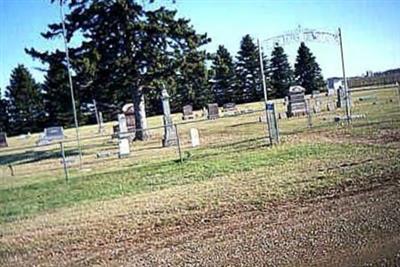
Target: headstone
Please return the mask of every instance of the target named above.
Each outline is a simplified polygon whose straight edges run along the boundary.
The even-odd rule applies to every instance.
[[[195,128],[191,128],[190,131],[190,136],[192,147],[196,147],[200,145],[200,141],[199,134],[198,130]]]
[[[333,102],[334,101],[328,100],[327,105],[327,109],[330,113],[330,111],[334,111],[335,110],[335,106]]]
[[[123,139],[119,139],[119,144],[118,142],[119,148],[119,158],[120,158],[124,157],[129,156],[130,152],[129,142],[128,138],[121,138]]]
[[[313,102],[313,112],[316,113],[320,113],[321,111],[321,100],[319,92],[314,94],[315,91],[313,91],[313,96],[312,96],[314,101]]]
[[[119,134],[122,135],[126,134],[128,131],[127,122],[126,118],[124,114],[118,114],[118,126]]]
[[[289,117],[301,115],[305,115],[306,113],[305,93],[305,89],[303,87],[299,86],[291,86],[289,89],[289,96],[288,115]]]
[[[223,111],[224,115],[231,116],[236,114],[239,113],[235,103],[227,103],[223,105]]]
[[[2,132],[0,132],[0,147],[8,147],[7,138],[7,137],[6,133]]]
[[[172,120],[170,109],[169,100],[170,97],[165,87],[164,87],[162,91],[161,96],[163,110],[164,116],[163,115],[164,131],[164,135],[162,141],[163,148],[164,147],[169,147],[167,146],[177,145],[177,141],[176,130]]]
[[[219,111],[218,104],[216,103],[211,103],[213,104],[208,104],[207,108],[208,118],[208,119],[213,120],[219,118]]]
[[[48,127],[50,128],[45,128],[44,133],[45,138],[49,141],[59,140],[63,140],[64,138],[64,136],[63,127]]]
[[[183,115],[182,119],[185,120],[187,120],[194,119],[193,108],[193,106],[191,105],[185,105],[183,108]]]
[[[278,115],[278,119],[286,119],[287,117],[287,113],[285,112],[279,112]]]
[[[133,131],[136,129],[135,120],[134,106],[132,103],[128,103],[130,104],[127,104],[122,107],[122,111],[125,116],[126,120],[126,123],[128,131],[132,132]]]
[[[207,118],[208,118],[208,111],[206,107],[203,107],[202,110],[202,117]]]

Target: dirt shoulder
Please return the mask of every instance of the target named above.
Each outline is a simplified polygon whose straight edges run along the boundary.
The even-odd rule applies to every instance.
[[[151,227],[146,226],[139,229],[126,229],[123,224],[109,225],[119,230],[112,235],[104,235],[100,232],[93,232],[85,237],[89,240],[74,239],[79,237],[81,229],[59,233],[61,239],[66,235],[70,236],[68,243],[52,243],[50,247],[34,247],[30,253],[16,251],[11,255],[4,255],[2,266],[25,266],[30,265],[71,266],[105,265],[112,266],[294,266],[398,266],[400,262],[400,187],[399,172],[389,178],[381,179],[381,182],[345,189],[334,189],[309,199],[300,199],[278,203],[267,203],[264,207],[233,206],[228,204],[216,210],[204,210],[193,215],[183,216],[171,222],[155,224]]]
[[[177,225],[158,230],[159,234],[152,235],[141,245],[132,247],[117,259],[112,260],[111,263],[136,266],[142,265],[155,266],[163,265],[178,266],[188,265],[201,266],[280,266],[284,265],[301,266],[354,266],[375,265],[398,266],[400,262],[400,184],[393,183],[326,198],[322,197],[300,203],[291,203],[254,211],[241,211],[217,218],[211,214],[204,216],[201,222],[188,226]]]

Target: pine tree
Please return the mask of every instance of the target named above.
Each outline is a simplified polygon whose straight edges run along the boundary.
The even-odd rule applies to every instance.
[[[226,103],[235,101],[234,93],[235,89],[236,81],[233,59],[228,51],[224,46],[220,45],[213,59],[212,66],[213,72],[214,74],[212,80],[212,90],[215,97],[216,102],[220,105]]]
[[[208,77],[205,62],[207,56],[205,51],[199,51],[196,50],[185,53],[183,62],[180,68],[179,75],[177,75],[176,84],[176,95],[174,100],[174,104],[177,108],[177,111],[181,111],[183,105],[192,104],[196,110],[201,107],[206,105],[205,100],[205,95],[208,83],[207,79]],[[209,91],[207,94],[210,95]]]
[[[6,89],[5,95],[8,100],[8,110],[10,126],[10,133],[14,134],[30,132],[41,130],[45,114],[43,108],[42,96],[40,90],[40,86],[36,83],[31,74],[26,67],[22,65],[18,65],[11,73],[10,82]]]
[[[293,78],[293,72],[288,61],[287,55],[284,52],[283,48],[279,46],[275,46],[274,50],[272,51],[270,63],[270,81],[272,89],[272,92],[269,92],[268,97],[271,98],[281,98],[287,95],[289,88],[292,84]]]
[[[298,53],[296,58],[295,69],[295,73],[294,71],[296,83],[300,85],[306,89],[306,93],[312,93],[312,91],[320,89],[324,87],[325,83],[322,75],[321,70],[317,62],[315,57],[307,46],[302,42],[298,50]]]
[[[71,103],[70,88],[68,79],[68,75],[66,67],[63,63],[61,58],[53,58],[49,63],[49,68],[45,76],[45,80],[42,86],[43,91],[43,95],[45,110],[47,114],[47,118],[46,123],[49,126],[55,126],[57,125],[66,127],[74,124],[72,105]]]
[[[253,40],[249,35],[245,35],[242,39],[239,52],[238,53],[236,67],[237,82],[238,86],[235,94],[236,102],[240,103],[258,101],[263,98],[263,92],[261,76],[259,58],[259,54],[258,47],[254,44]],[[266,61],[264,58],[264,69],[266,72]]]
[[[76,32],[81,32],[84,42],[75,49],[71,49],[71,57],[75,63],[74,68],[79,70],[79,62],[88,61],[87,66],[94,67],[90,72],[77,70],[78,75],[90,73],[90,85],[83,90],[94,92],[99,97],[106,97],[108,102],[103,104],[119,108],[131,99],[134,105],[136,125],[137,129],[145,129],[147,124],[144,104],[145,94],[152,90],[160,90],[162,84],[168,83],[168,79],[176,75],[182,62],[184,51],[193,50],[210,41],[205,35],[197,34],[189,24],[189,20],[176,18],[176,11],[171,11],[162,7],[154,10],[146,11],[138,2],[130,0],[104,1],[85,0],[83,1],[72,1],[70,5],[70,13],[66,16],[67,36],[69,42]],[[43,34],[44,37],[50,39],[60,34],[60,24],[50,24],[48,32]],[[137,131],[136,139],[142,140],[146,139],[145,131]],[[28,50],[33,56],[37,51]],[[78,79],[84,81],[85,77]]]

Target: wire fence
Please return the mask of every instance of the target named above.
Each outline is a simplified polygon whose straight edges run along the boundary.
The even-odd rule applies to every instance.
[[[145,166],[155,162],[166,162],[175,161],[179,164],[209,153],[231,155],[237,155],[243,150],[249,150],[269,146],[269,139],[264,107],[264,103],[242,104],[236,113],[220,111],[220,118],[212,120],[198,116],[192,120],[184,121],[179,117],[175,115],[173,125],[175,142],[170,146],[164,146],[162,141],[166,126],[159,125],[145,129],[150,137],[145,141],[138,141],[130,142],[130,155],[123,157],[119,157],[119,138],[110,132],[102,134],[97,133],[96,126],[89,126],[87,131],[81,135],[82,166],[79,161],[79,154],[73,132],[67,132],[66,138],[61,142],[56,142],[41,146],[36,145],[34,136],[28,137],[10,138],[8,147],[0,149],[0,175],[4,183],[18,183],[18,177],[61,177],[68,175],[82,175],[82,173],[100,173],[111,172],[140,165]],[[347,122],[344,118],[345,110],[336,108],[337,104],[337,97],[321,94],[313,96],[306,95],[307,111],[303,116],[287,118],[286,114],[287,104],[282,100],[275,100],[279,130],[284,142],[286,136],[305,133],[311,131],[330,131],[338,127],[346,127]],[[356,91],[352,92],[352,127],[362,127],[387,122],[396,122],[400,117],[400,93],[398,87],[389,87],[378,90]],[[136,134],[134,130],[126,134]],[[195,141],[197,133],[199,138]]]

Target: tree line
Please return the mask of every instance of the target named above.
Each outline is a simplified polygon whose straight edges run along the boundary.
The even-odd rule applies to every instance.
[[[263,100],[263,94],[258,47],[250,35],[246,35],[242,38],[239,51],[234,59],[224,46],[220,45],[215,53],[207,53],[203,47],[212,40],[205,34],[198,34],[188,20],[176,17],[176,11],[163,7],[147,10],[137,2],[132,0],[104,1],[82,0],[69,2],[68,11],[65,17],[66,38],[69,43],[79,36],[82,40],[80,45],[69,49],[71,62],[73,86],[80,125],[94,123],[93,100],[97,102],[97,109],[102,112],[105,121],[115,120],[123,105],[130,102],[134,103],[136,126],[140,129],[146,128],[146,115],[162,114],[160,93],[162,86],[166,87],[171,97],[171,108],[173,112],[181,112],[184,105],[191,104],[198,109],[215,102],[221,105],[228,102],[245,103]],[[40,131],[45,127],[57,125],[67,127],[73,126],[73,116],[65,53],[59,50],[51,51],[38,51],[34,48],[28,48],[25,52],[46,65],[44,80],[41,84],[37,83],[25,66],[19,65],[12,71],[9,84],[5,89],[5,97],[0,102],[0,131],[5,131],[10,135]],[[282,47],[276,45],[270,55],[262,55],[269,99],[284,97],[292,84],[299,84],[306,88],[307,93],[324,87],[324,82],[319,65],[308,47],[301,42],[293,69]],[[62,23],[52,23],[42,36],[50,41],[62,35]],[[147,138],[144,131],[136,137],[142,141]]]

